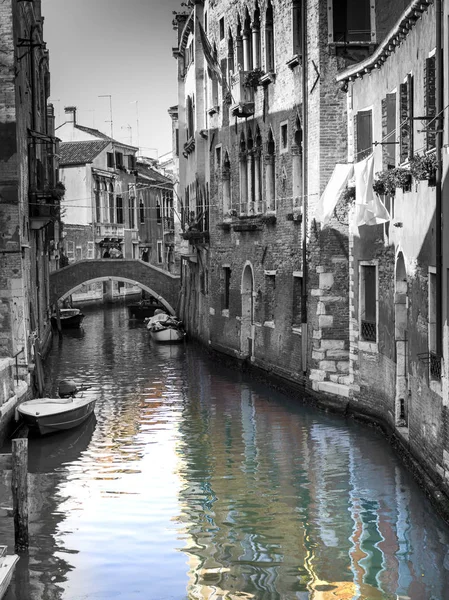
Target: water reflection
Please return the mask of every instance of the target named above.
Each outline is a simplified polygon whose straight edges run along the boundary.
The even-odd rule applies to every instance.
[[[56,390],[59,379],[70,379],[93,386],[88,392],[96,397],[95,419],[64,435],[30,441],[31,546],[28,560],[20,560],[6,600],[95,600],[102,598],[125,600],[202,600],[254,598],[258,600],[374,600],[378,599],[443,600],[449,585],[447,548],[448,528],[435,516],[425,498],[378,433],[309,409],[206,359],[192,344],[163,346],[152,343],[143,323],[130,322],[126,310],[90,311],[84,337],[66,336],[55,345],[47,363],[47,390]],[[13,519],[0,520],[0,538],[12,548]],[[9,476],[3,472],[0,479],[0,505],[10,506]]]

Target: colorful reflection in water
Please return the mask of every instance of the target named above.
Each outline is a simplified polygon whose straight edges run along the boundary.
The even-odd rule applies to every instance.
[[[65,335],[61,343],[56,342],[47,363],[49,394],[56,389],[58,379],[71,378],[93,385],[89,393],[97,397],[96,418],[66,435],[30,440],[31,546],[29,556],[21,559],[5,600],[110,600],[204,600],[253,598],[257,600],[374,600],[378,599],[443,600],[449,588],[449,530],[434,513],[426,498],[377,432],[311,409],[210,360],[195,346],[158,346],[150,342],[144,325],[128,321],[126,308],[88,311],[83,335]],[[12,518],[0,518],[1,542],[13,546]],[[0,505],[7,506],[10,500],[8,475],[4,473],[0,482]]]

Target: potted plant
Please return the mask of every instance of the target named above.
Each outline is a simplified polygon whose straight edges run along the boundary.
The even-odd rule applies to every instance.
[[[414,179],[419,180],[423,180],[434,181],[437,167],[436,154],[434,153],[420,155],[416,154],[410,159],[410,171]]]
[[[252,87],[254,88],[258,86],[262,75],[262,70],[260,69],[254,69],[252,70],[247,72],[244,77],[244,82],[243,82],[246,87]]]

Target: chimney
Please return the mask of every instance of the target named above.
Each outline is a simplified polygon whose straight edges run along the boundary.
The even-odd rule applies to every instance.
[[[67,116],[66,118],[66,122],[73,123],[75,126],[76,122],[76,107],[74,106],[69,106],[64,108],[64,110]]]

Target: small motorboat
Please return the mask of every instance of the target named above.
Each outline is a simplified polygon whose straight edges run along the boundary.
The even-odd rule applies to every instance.
[[[156,298],[152,297],[148,299],[143,299],[138,302],[134,302],[128,305],[128,309],[129,317],[143,320],[147,318],[152,317],[157,309],[164,309],[164,307]]]
[[[60,312],[60,318],[61,328],[80,328],[81,325],[85,316],[80,309],[74,308],[61,308],[59,312]],[[51,317],[52,324],[57,327],[57,316],[55,312]]]
[[[7,546],[0,546],[0,599],[4,598],[8,587],[11,581],[15,568],[16,563],[19,559],[19,555],[15,554],[10,555],[6,554]]]
[[[152,339],[158,342],[179,342],[184,340],[186,334],[181,321],[174,316],[168,314],[159,309],[155,311],[155,315],[146,321],[146,325]]]
[[[53,398],[38,398],[26,401],[18,405],[17,412],[24,422],[31,430],[42,435],[70,429],[76,427],[88,419],[94,410],[96,400],[84,395],[77,396],[77,392],[82,392],[91,386],[82,386],[78,388],[72,381],[62,381],[59,386],[59,397]]]

